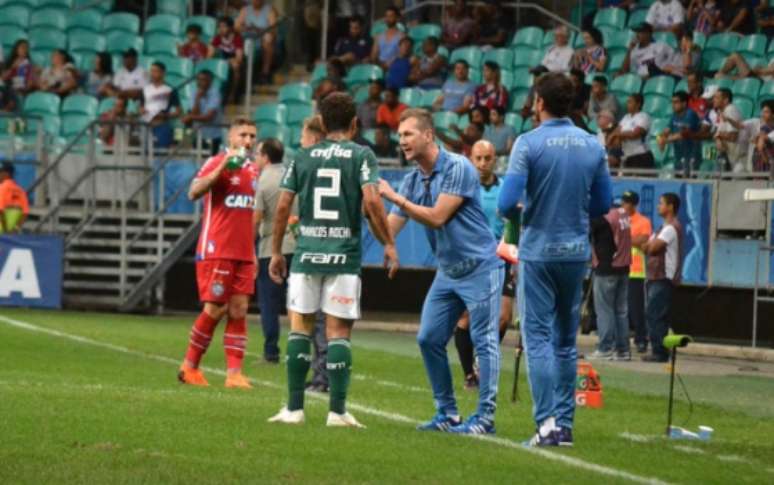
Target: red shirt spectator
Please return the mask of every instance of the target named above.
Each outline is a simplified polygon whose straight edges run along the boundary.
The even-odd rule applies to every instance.
[[[474,106],[481,106],[489,110],[499,108],[507,111],[508,105],[508,91],[500,82],[500,73],[499,66],[493,62],[489,61],[485,63],[483,73],[484,83],[476,88],[474,95]]]
[[[209,46],[201,40],[202,29],[199,25],[193,24],[186,29],[186,36],[187,40],[185,43],[178,46],[178,55],[190,59],[194,62],[197,62],[211,56],[211,46]]]
[[[212,45],[220,58],[229,59],[235,57],[239,51],[243,51],[244,47],[244,41],[240,34],[230,29],[230,32],[225,34],[218,33],[212,40]]]
[[[404,104],[399,102],[398,96],[398,91],[389,87],[384,93],[384,100],[377,109],[376,118],[377,125],[386,125],[393,131],[397,131],[402,113],[408,107]]]

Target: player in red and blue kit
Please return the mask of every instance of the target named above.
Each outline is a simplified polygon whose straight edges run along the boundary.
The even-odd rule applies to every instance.
[[[199,368],[199,364],[210,343],[216,326],[223,317],[228,316],[223,341],[227,365],[226,387],[251,388],[241,371],[247,339],[246,316],[249,298],[253,294],[257,272],[254,238],[253,209],[259,171],[254,162],[246,159],[238,166],[232,166],[229,160],[242,149],[249,153],[256,141],[256,125],[247,119],[237,119],[229,130],[229,150],[208,159],[193,180],[188,195],[193,200],[203,197],[202,227],[196,250],[196,271],[199,296],[204,306],[191,331],[188,349],[178,375],[179,380],[184,383],[202,386],[209,385]]]

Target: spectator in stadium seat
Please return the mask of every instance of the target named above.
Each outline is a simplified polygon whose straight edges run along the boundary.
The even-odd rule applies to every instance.
[[[384,86],[383,82],[380,80],[374,80],[369,84],[368,93],[368,98],[359,105],[357,109],[357,119],[361,122],[364,129],[372,129],[377,127],[377,113],[382,101],[382,93]]]
[[[494,147],[497,156],[508,155],[510,152],[517,135],[515,128],[505,123],[505,115],[506,111],[502,108],[496,108],[489,111],[489,123],[485,127],[482,139],[489,141]]]
[[[770,7],[768,2],[761,1],[755,10],[756,12],[757,25],[761,33],[770,39],[774,34],[774,8]]]
[[[413,58],[412,65],[412,70],[409,79],[412,83],[423,89],[438,89],[442,87],[447,74],[446,72],[447,62],[445,57],[439,53],[439,41],[437,37],[428,37],[423,41],[422,48],[422,55],[418,57]]]
[[[113,78],[112,60],[108,52],[100,52],[95,56],[93,69],[87,74],[85,85],[85,93],[100,98],[108,96]]]
[[[571,105],[569,116],[575,125],[587,131],[591,132],[585,121],[585,116],[588,110],[589,103],[591,92],[591,87],[585,83],[585,74],[580,69],[572,69],[570,73],[570,78],[575,90],[575,96]]]
[[[533,68],[529,71],[533,76],[534,81],[529,89],[528,94],[520,111],[521,115],[525,120],[528,118],[533,117],[533,107],[535,99],[535,81],[542,75],[550,71],[544,66],[540,65]],[[536,117],[533,121],[537,121]]]
[[[469,67],[466,61],[462,60],[457,60],[454,64],[454,76],[446,80],[441,88],[442,94],[437,98],[433,104],[434,110],[451,111],[459,114],[463,114],[468,112],[473,104],[475,97],[476,84],[469,80]]]
[[[166,66],[161,62],[152,63],[150,70],[149,83],[143,87],[141,115],[142,122],[150,123],[155,146],[159,148],[167,148],[173,143],[173,129],[170,121],[180,116],[181,107],[177,91],[165,83]]]
[[[29,204],[26,191],[15,182],[14,177],[15,169],[12,163],[8,162],[3,162],[0,166],[0,232],[5,233],[12,233],[19,232],[27,217],[29,212]]]
[[[7,113],[11,113],[16,112],[19,107],[19,101],[17,96],[9,84],[4,83],[0,83],[0,112]]]
[[[686,79],[689,99],[688,100],[688,107],[694,111],[699,116],[700,120],[705,118],[710,107],[708,100],[702,96],[704,91],[703,83],[703,79],[699,71],[692,71],[687,74]]]
[[[720,160],[725,160],[733,172],[740,172],[744,170],[747,152],[747,144],[738,142],[743,120],[741,113],[733,103],[733,93],[728,88],[719,88],[713,96],[713,106],[716,114],[714,135],[713,135]]]
[[[374,41],[370,58],[371,63],[380,65],[384,71],[388,70],[390,65],[399,56],[399,45],[401,40],[406,36],[398,27],[398,23],[400,18],[400,12],[395,6],[391,6],[386,9],[384,20],[386,26],[386,30],[377,36]]]
[[[230,75],[229,76],[228,100],[236,104],[238,97],[238,90],[241,78],[241,73],[244,60],[244,41],[241,35],[234,30],[234,23],[232,19],[228,17],[223,17],[219,19],[216,34],[212,40],[211,54],[215,57],[227,60],[229,64]]]
[[[628,97],[626,107],[628,112],[621,120],[612,137],[620,144],[623,156],[622,162],[623,168],[655,169],[654,158],[646,141],[651,124],[651,117],[646,113],[642,112],[643,98],[641,94],[633,94]]]
[[[181,118],[182,123],[188,127],[198,126],[205,145],[209,147],[211,154],[214,155],[218,153],[222,140],[222,133],[223,127],[217,125],[223,123],[222,101],[220,91],[217,86],[213,86],[213,73],[208,70],[201,70],[196,77],[197,89],[191,110]]]
[[[29,92],[35,89],[35,66],[33,65],[29,56],[29,44],[27,40],[21,39],[16,41],[7,60],[4,64],[5,69],[2,75],[2,80],[11,87],[17,95],[25,95]]]
[[[474,12],[478,29],[476,36],[475,44],[487,48],[498,48],[505,47],[513,18],[505,13],[500,2],[490,0],[481,5],[477,6]]]
[[[753,142],[755,146],[752,160],[754,172],[765,172],[769,173],[774,165],[774,100],[769,99],[762,102],[761,105],[760,119],[758,121],[756,129],[753,133]]]
[[[99,116],[99,121],[119,121],[127,118],[128,114],[127,109],[127,100],[124,98],[116,97],[112,108],[106,111]],[[102,142],[107,145],[113,145],[115,141],[115,125],[111,123],[101,123],[99,126],[99,137]]]
[[[571,62],[571,67],[580,69],[586,74],[597,72],[604,72],[607,61],[607,54],[603,44],[603,35],[596,27],[592,27],[583,31],[584,46],[575,51]]]
[[[597,125],[599,129],[597,135],[597,139],[601,145],[605,148],[608,158],[608,167],[619,167],[621,162],[622,154],[620,144],[616,145],[612,138],[617,125],[617,121],[614,113],[608,110],[601,110],[596,116]]]
[[[409,85],[409,78],[412,67],[413,41],[410,37],[405,37],[400,40],[398,57],[392,61],[385,75],[386,87],[399,90]]]
[[[551,72],[565,72],[569,71],[574,52],[573,48],[568,44],[569,40],[569,29],[565,26],[559,26],[554,31],[554,43],[546,52],[540,64],[546,68]]]
[[[716,31],[721,9],[719,2],[712,0],[691,0],[686,15],[693,30],[708,36]]]
[[[743,79],[749,77],[759,77],[766,81],[774,80],[774,57],[769,61],[768,65],[754,68],[748,64],[743,55],[733,51],[725,60],[723,64],[716,74],[715,78]],[[730,74],[735,71],[737,74]]]
[[[656,0],[649,8],[645,21],[652,26],[655,31],[670,31],[677,35],[680,31],[685,20],[685,8],[679,0]]]
[[[202,41],[201,37],[202,33],[202,27],[196,24],[191,24],[186,29],[186,42],[179,44],[177,49],[179,57],[187,58],[195,63],[206,58],[212,57],[214,53],[214,47]]]
[[[407,106],[399,101],[399,91],[393,88],[388,88],[384,90],[383,101],[377,110],[377,115],[376,117],[377,125],[386,125],[393,131],[397,130],[399,123],[400,116]]]
[[[275,28],[278,21],[278,14],[271,2],[262,0],[250,0],[249,4],[242,8],[235,22],[236,31],[245,37],[251,36],[260,38],[260,62],[261,66],[257,80],[259,84],[271,84],[271,72],[275,59],[277,34]]]
[[[667,144],[673,144],[676,170],[685,169],[686,175],[699,169],[702,161],[701,143],[698,138],[701,122],[697,114],[688,107],[688,94],[684,91],[676,91],[672,97],[672,103],[673,113],[669,125],[656,137],[661,151],[665,150]]]
[[[390,128],[386,126],[380,126],[375,129],[375,136],[373,145],[371,146],[375,155],[380,158],[398,158],[398,144],[391,136]]]
[[[718,23],[718,31],[727,32],[733,32],[745,35],[749,35],[755,33],[756,25],[754,15],[754,10],[755,0],[726,0],[721,11]]]
[[[476,31],[476,23],[468,11],[465,0],[455,0],[453,6],[447,8],[445,17],[442,20],[442,41],[445,46],[451,50],[457,48],[466,46],[472,44],[475,39]]]
[[[135,49],[131,48],[123,53],[123,65],[115,74],[112,85],[108,90],[108,95],[112,96],[121,97],[130,100],[141,100],[143,96],[143,88],[148,84],[148,76],[144,68],[138,65],[138,54]]]
[[[619,115],[619,105],[616,96],[608,92],[608,79],[604,76],[600,75],[593,78],[591,86],[591,91],[588,106],[587,115],[590,120],[597,120],[598,115],[601,111],[606,110],[612,114],[614,121],[618,119]]]
[[[483,138],[484,129],[484,125],[479,123],[471,122],[466,126],[464,130],[460,130],[456,125],[451,126],[457,137],[452,136],[441,130],[437,131],[436,135],[445,145],[447,149],[455,153],[462,154],[470,158],[473,145]]]
[[[670,75],[676,78],[683,78],[687,73],[701,69],[701,49],[693,40],[693,35],[691,31],[685,31],[680,34],[679,49],[673,53],[672,59],[661,68],[661,72],[657,69],[652,69],[651,74],[656,75],[661,73]]]
[[[487,108],[489,110],[497,108],[502,108],[507,110],[509,98],[508,90],[501,84],[500,75],[500,68],[498,64],[492,61],[488,61],[484,63],[483,76],[483,83],[477,87],[474,93],[474,98],[473,105]]]
[[[334,47],[333,56],[342,62],[345,66],[349,66],[368,61],[370,55],[373,49],[373,41],[364,28],[364,21],[362,17],[356,16],[349,19],[349,31],[347,35],[338,39]]]
[[[55,49],[51,54],[51,65],[43,69],[37,81],[37,88],[42,91],[50,92],[58,95],[64,97],[74,92],[78,87],[78,79],[77,72],[72,62],[72,58],[64,51],[60,49]]]
[[[647,23],[642,23],[633,29],[637,34],[636,38],[631,42],[618,75],[630,72],[635,73],[642,77],[646,78],[653,74],[651,70],[660,73],[662,68],[668,64],[674,57],[674,50],[665,43],[653,40],[653,27]]]

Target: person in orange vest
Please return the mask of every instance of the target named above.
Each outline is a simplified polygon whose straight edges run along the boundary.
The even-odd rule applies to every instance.
[[[0,166],[0,232],[4,233],[19,232],[21,227],[26,219],[29,212],[29,205],[26,191],[15,182],[13,178],[15,171],[13,164],[9,162],[3,162]]]
[[[645,320],[645,283],[646,269],[645,254],[642,250],[642,245],[647,242],[652,232],[652,225],[649,219],[637,211],[639,196],[635,191],[625,191],[621,198],[622,207],[629,216],[631,231],[631,263],[629,276],[628,299],[629,326],[635,331],[635,343],[638,353],[646,353],[648,344],[647,331]]]

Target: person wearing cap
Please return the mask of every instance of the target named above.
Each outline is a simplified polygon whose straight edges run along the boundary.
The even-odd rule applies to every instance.
[[[679,0],[659,0],[651,4],[646,17],[646,22],[653,26],[655,31],[670,31],[677,34],[681,28],[685,20],[685,9]]]
[[[116,96],[130,100],[140,100],[142,97],[143,89],[148,82],[148,74],[142,67],[138,65],[138,53],[133,47],[124,52],[123,57],[123,65],[116,73],[113,79],[112,85],[108,91],[111,96]]]
[[[477,87],[474,93],[474,98],[473,105],[483,107],[489,110],[498,108],[502,108],[507,110],[509,97],[507,89],[501,84],[500,73],[500,66],[491,60],[484,63],[483,76],[483,83]]]
[[[540,64],[546,68],[551,72],[568,72],[574,53],[573,47],[569,45],[569,29],[565,26],[559,26],[554,31],[554,43],[546,52]]]
[[[635,39],[630,43],[628,50],[623,62],[619,75],[629,72],[635,73],[642,77],[648,77],[652,74],[650,69],[655,68],[656,72],[661,73],[664,66],[668,65],[670,61],[674,58],[674,50],[665,43],[653,40],[653,28],[651,24],[645,22],[640,24],[633,29],[637,34]]]
[[[29,205],[26,191],[17,184],[13,178],[15,171],[13,164],[9,162],[3,162],[0,166],[0,232],[5,233],[18,232],[29,214]]]
[[[435,110],[450,111],[459,114],[464,114],[468,112],[473,104],[476,86],[469,78],[469,66],[467,62],[461,59],[454,62],[454,76],[446,80],[441,89],[441,95],[434,101],[433,106]]]
[[[638,212],[639,196],[637,192],[631,191],[625,191],[621,198],[621,207],[629,217],[631,237],[631,260],[628,284],[628,313],[629,327],[633,329],[635,345],[638,353],[646,353],[648,344],[648,332],[645,317],[645,295],[646,257],[641,246],[648,241],[652,232],[652,225],[650,219]]]

